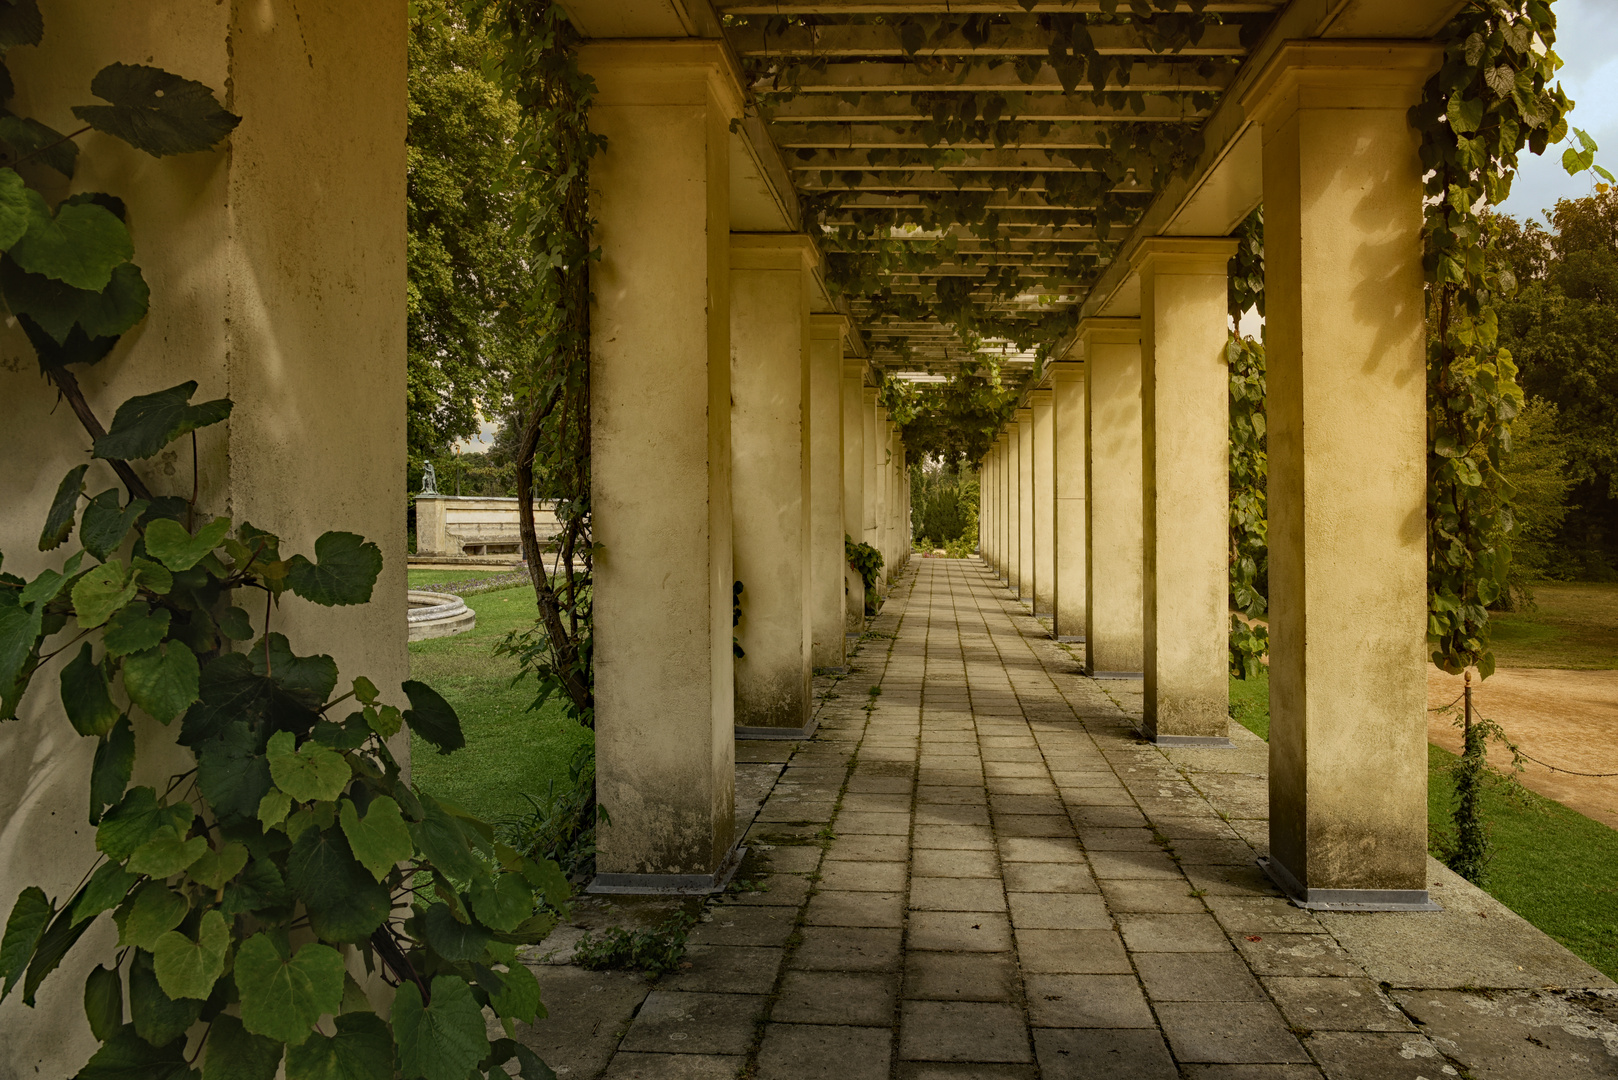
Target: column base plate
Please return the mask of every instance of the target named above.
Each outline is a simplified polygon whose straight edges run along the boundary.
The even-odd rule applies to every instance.
[[[1141,680],[1145,677],[1143,672],[1107,671],[1094,671],[1086,673],[1090,678],[1100,680]]]
[[[1142,733],[1144,737],[1159,747],[1202,748],[1234,748],[1234,741],[1227,737],[1205,736],[1162,735],[1153,736]]]
[[[736,726],[734,730],[736,740],[741,741],[797,741],[811,738],[818,726],[819,720],[817,716],[801,727],[788,728],[757,726]]]
[[[717,870],[710,874],[597,874],[584,891],[596,895],[651,895],[698,896],[721,892],[726,888],[738,869],[748,848],[738,843],[732,846]]]
[[[1306,910],[1352,912],[1434,912],[1442,910],[1441,906],[1431,900],[1428,890],[1326,889],[1307,889],[1280,863],[1266,856],[1257,858],[1258,865],[1295,905]]]

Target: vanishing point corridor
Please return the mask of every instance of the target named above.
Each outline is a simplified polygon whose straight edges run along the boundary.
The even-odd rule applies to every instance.
[[[1236,750],[1159,750],[1134,736],[1140,682],[1092,680],[977,560],[916,559],[905,572],[846,678],[822,684],[819,733],[808,743],[739,743],[739,781],[754,774],[768,793],[745,842],[769,858],[768,891],[739,893],[694,930],[686,968],[636,992],[617,1032],[597,1022],[597,1060],[559,1073],[595,1073],[610,1055],[606,1077],[729,1079],[751,1065],[758,1080],[922,1078],[1252,1078],[1433,1079],[1449,1077],[1609,1076],[1618,1028],[1600,1015],[1610,983],[1487,897],[1430,863],[1438,914],[1313,914],[1287,904],[1254,864],[1267,845],[1266,744],[1238,728]],[[553,1018],[586,992],[576,968],[542,976]],[[540,1024],[535,1045],[555,1064],[568,1056]]]

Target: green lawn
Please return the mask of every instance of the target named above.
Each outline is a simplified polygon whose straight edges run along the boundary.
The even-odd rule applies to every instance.
[[[510,572],[508,569],[480,569],[467,568],[450,570],[426,570],[412,569],[408,571],[408,586],[413,589],[418,589],[433,585],[481,579]]]
[[[1544,582],[1533,585],[1536,606],[1528,611],[1490,613],[1497,666],[1600,670],[1618,669],[1618,583],[1586,583]]]
[[[1618,979],[1618,832],[1524,788],[1509,793],[1501,783],[1486,789],[1483,808],[1494,850],[1485,890],[1608,976]],[[1435,842],[1449,830],[1455,787],[1448,766],[1456,757],[1436,746],[1429,746],[1429,831]],[[1267,673],[1246,682],[1230,680],[1231,716],[1263,738],[1269,734]]]
[[[413,777],[424,790],[454,800],[486,820],[498,820],[521,813],[529,807],[522,794],[543,795],[552,779],[564,784],[569,763],[577,747],[588,742],[593,734],[568,720],[554,700],[537,713],[527,709],[534,696],[532,680],[511,686],[518,665],[511,658],[494,656],[493,649],[509,630],[529,627],[536,617],[532,590],[517,587],[467,597],[465,602],[477,612],[477,627],[468,633],[410,644],[412,678],[431,684],[458,710],[468,745],[453,755],[440,755],[419,737],[412,740]]]

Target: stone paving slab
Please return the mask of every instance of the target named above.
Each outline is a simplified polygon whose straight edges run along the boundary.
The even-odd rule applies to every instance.
[[[1138,737],[1141,681],[1085,679],[1075,657],[975,560],[927,560],[904,569],[844,677],[816,676],[819,731],[803,743],[738,743],[738,821],[757,870],[748,889],[708,908],[680,969],[653,983],[640,976],[553,966],[539,969],[549,1018],[519,1032],[568,1080],[1092,1080],[1526,1080],[1618,1076],[1618,987],[1488,896],[1431,862],[1431,889],[1445,910],[1429,914],[1315,914],[1290,905],[1254,864],[1268,846],[1267,745],[1232,724],[1233,750],[1159,749]],[[636,926],[672,905],[624,908]]]

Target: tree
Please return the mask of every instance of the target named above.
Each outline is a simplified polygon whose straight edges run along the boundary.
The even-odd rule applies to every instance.
[[[1569,509],[1546,554],[1543,572],[1557,577],[1618,577],[1618,191],[1601,184],[1590,197],[1560,200],[1550,214],[1551,230],[1499,218],[1496,246],[1504,252],[1521,286],[1517,295],[1499,304],[1501,339],[1516,358],[1524,391],[1554,406],[1566,454]]]
[[[1531,582],[1548,576],[1556,554],[1555,542],[1568,512],[1567,495],[1571,483],[1566,471],[1567,454],[1555,405],[1538,397],[1530,398],[1522,412],[1511,423],[1512,452],[1504,471],[1513,488],[1511,499],[1514,522],[1511,532],[1512,561],[1508,579],[1510,588],[1503,600],[1512,609],[1520,602],[1532,600]]]
[[[509,373],[532,363],[533,346],[517,320],[528,275],[522,243],[512,224],[524,189],[512,180],[511,158],[524,121],[520,110],[491,71],[496,49],[479,22],[468,19],[457,0],[418,0],[413,6],[409,45],[408,209],[408,442],[413,490],[423,461],[478,431],[479,411],[505,410]]]

